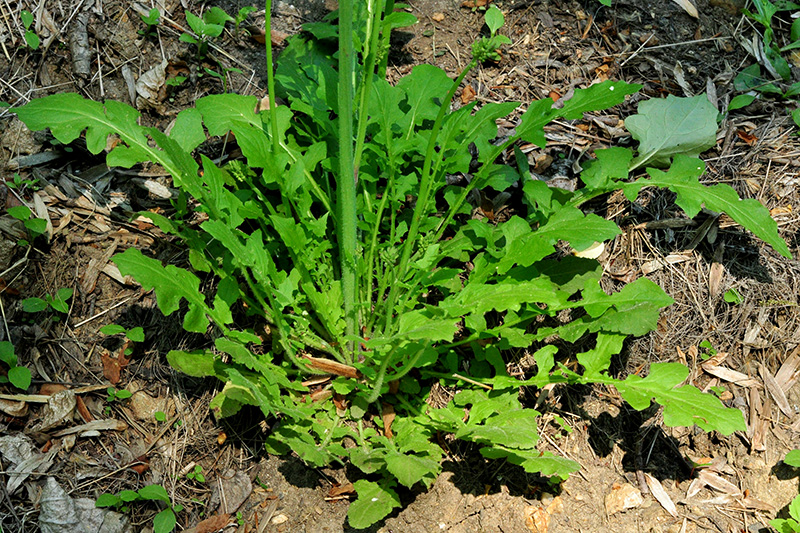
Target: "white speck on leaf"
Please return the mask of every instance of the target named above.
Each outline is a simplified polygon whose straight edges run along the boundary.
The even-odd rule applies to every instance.
[[[612,91],[616,88],[614,87],[613,85],[609,87],[609,90]]]
[[[371,500],[371,502],[375,502],[379,500],[378,499],[377,497],[373,497]]]

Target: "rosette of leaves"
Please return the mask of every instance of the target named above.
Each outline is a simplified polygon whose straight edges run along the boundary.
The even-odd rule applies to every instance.
[[[393,86],[385,80],[385,47],[391,30],[409,19],[396,17],[395,4],[342,2],[326,23],[290,40],[270,81],[270,110],[258,112],[256,97],[229,94],[204,97],[179,115],[169,135],[137,125],[138,112],[119,102],[94,103],[74,94],[49,96],[18,109],[20,119],[33,129],[49,127],[58,140],[69,143],[85,131],[87,147],[96,153],[105,148],[107,135],[118,134],[122,142],[108,154],[108,164],[127,167],[147,160],[160,164],[208,220],[192,226],[185,196],[176,202],[173,217],[143,212],[165,232],[178,236],[188,246],[191,268],[166,265],[132,248],[114,258],[121,271],[155,292],[165,315],[183,308],[185,329],[205,333],[214,325],[215,350],[169,353],[171,365],[193,376],[217,376],[225,385],[210,405],[218,416],[228,416],[250,403],[274,421],[265,445],[271,453],[294,452],[312,466],[348,461],[364,472],[348,516],[352,527],[367,527],[400,505],[396,487],[429,486],[440,471],[444,452],[434,436],[443,432],[475,445],[487,459],[503,458],[531,472],[562,479],[579,467],[575,462],[538,449],[537,412],[519,402],[518,389],[558,383],[600,383],[615,387],[635,410],[661,403],[666,425],[694,425],[728,434],[745,428],[741,412],[685,383],[690,370],[677,363],[653,363],[646,377],[614,378],[607,369],[627,337],[655,329],[661,308],[673,302],[657,285],[643,277],[611,295],[600,288],[601,268],[596,260],[558,254],[555,245],[564,240],[578,252],[621,233],[615,223],[580,210],[585,201],[620,189],[633,201],[642,187],[665,187],[677,193],[677,203],[692,218],[703,207],[725,213],[786,256],[790,254],[767,210],[755,200],[741,200],[728,185],[703,186],[699,181],[705,166],[696,156],[714,143],[716,110],[702,97],[648,102],[627,122],[640,147],[598,150],[574,192],[553,188],[532,176],[519,150],[513,167],[499,162],[499,156],[522,141],[545,147],[544,126],[555,119],[572,119],[619,104],[641,87],[611,80],[578,91],[557,110],[550,99],[529,103],[509,139],[498,141],[496,120],[517,111],[519,102],[452,107],[453,97],[477,58],[454,80],[439,68],[420,64]],[[503,224],[470,219],[470,190],[520,191],[524,206]],[[219,167],[204,155],[190,155],[209,136],[234,135],[245,159]],[[522,380],[507,374],[504,350],[533,347],[536,373]],[[592,348],[577,354],[577,366],[561,365],[559,348],[543,343],[556,335],[564,348],[578,342]],[[437,381],[459,390],[445,407],[431,408],[428,396]],[[200,292],[201,275],[218,280],[214,294]],[[471,175],[467,185],[452,185],[447,176]],[[558,325],[551,319],[568,310],[575,320]],[[647,174],[630,181],[630,171],[648,165]],[[317,374],[318,389],[311,391],[302,383]],[[289,104],[276,106],[276,93]],[[500,26],[489,23],[494,39]],[[491,7],[486,20],[499,14]]]

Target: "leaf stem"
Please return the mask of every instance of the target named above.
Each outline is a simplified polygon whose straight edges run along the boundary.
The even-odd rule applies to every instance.
[[[267,70],[269,108],[272,137],[273,153],[276,157],[279,152],[279,134],[277,116],[277,110],[275,98],[275,85],[273,65],[273,60],[271,36],[271,14],[272,0],[265,0],[265,43]]]

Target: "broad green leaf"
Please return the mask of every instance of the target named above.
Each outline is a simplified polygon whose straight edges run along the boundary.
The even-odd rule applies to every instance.
[[[638,168],[647,164],[653,166],[667,166],[672,158],[677,155],[696,156],[712,147],[716,144],[717,119],[718,111],[709,101],[705,94],[689,98],[680,98],[669,94],[666,99],[653,99],[640,103],[637,114],[625,119],[625,126],[639,143],[638,157],[633,160],[630,168]]]
[[[522,409],[503,413],[487,418],[482,425],[474,425],[470,424],[462,428],[455,433],[455,437],[479,443],[525,449],[534,448],[538,440],[537,420],[539,413],[532,409]]]
[[[580,463],[561,457],[555,456],[549,452],[539,452],[535,449],[529,450],[510,449],[498,446],[480,448],[481,455],[490,459],[505,459],[512,463],[523,467],[526,472],[540,474],[545,477],[556,476],[564,480],[572,473],[580,470]]]
[[[170,132],[170,138],[174,139],[185,151],[190,152],[206,140],[202,125],[202,117],[198,110],[193,108],[189,108],[180,112],[177,116],[174,124]]]
[[[99,495],[95,503],[95,507],[100,508],[108,507],[112,507],[118,505],[121,501],[119,497],[112,494],[106,493]]]
[[[124,502],[132,502],[140,499],[140,494],[136,491],[128,490],[124,490],[119,492],[117,496]]]
[[[672,427],[680,426],[691,427],[696,424],[705,431],[718,431],[727,436],[736,431],[745,431],[746,427],[742,413],[737,408],[726,408],[716,396],[704,393],[690,385],[678,386],[689,376],[689,369],[678,363],[653,363],[650,368],[650,373],[645,379],[635,375],[631,375],[623,381],[617,381],[613,383],[624,399],[637,410],[647,409],[652,399],[664,407],[663,416],[665,425]]]
[[[7,209],[7,214],[18,220],[23,221],[27,221],[31,216],[31,209],[24,205],[18,205]]]
[[[403,485],[410,488],[419,481],[428,481],[424,484],[429,485],[435,478],[441,470],[441,466],[439,461],[429,458],[411,454],[407,454],[390,451],[385,457],[385,461],[386,469]]]
[[[108,324],[100,328],[100,333],[110,336],[126,332],[125,328],[117,324]]]
[[[31,373],[28,368],[21,366],[14,366],[8,370],[8,379],[11,384],[20,389],[27,390],[31,383]]]
[[[47,302],[43,299],[34,297],[25,299],[20,302],[23,311],[31,313],[40,312],[46,310],[48,306]]]
[[[614,182],[628,178],[628,171],[633,155],[629,149],[618,147],[612,147],[610,148],[595,151],[596,159],[587,164],[580,176],[581,180],[586,184],[587,188],[597,190],[604,190],[615,186]]]
[[[619,227],[613,222],[602,218],[594,214],[584,214],[580,209],[572,207],[566,207],[559,210],[542,226],[534,234],[540,244],[529,252],[534,256],[534,260],[540,260],[554,251],[553,245],[560,240],[566,240],[577,250],[584,250],[596,242],[601,242],[611,239],[620,233]]]
[[[638,84],[631,84],[621,81],[608,80],[592,85],[585,89],[576,89],[572,97],[564,103],[563,107],[556,111],[559,115],[569,120],[582,119],[585,112],[604,110],[624,102],[626,96],[638,92],[643,86]]]
[[[441,68],[424,64],[414,67],[410,74],[404,77],[397,83],[397,87],[403,90],[407,94],[407,99],[403,108],[409,117],[410,128],[416,125],[421,125],[424,120],[434,120],[439,111],[441,101],[454,83]],[[406,133],[406,138],[410,138],[411,128]]]
[[[577,361],[584,367],[584,378],[589,379],[602,379],[601,373],[607,371],[612,357],[620,353],[626,335],[607,333],[599,333],[597,339],[595,348],[589,351],[577,354]]]
[[[145,339],[144,333],[142,327],[134,327],[126,332],[126,337],[130,340],[136,342],[143,342]]]
[[[169,533],[173,531],[177,522],[175,514],[172,508],[167,508],[158,513],[153,519],[153,529],[154,533]]]
[[[386,517],[395,508],[401,506],[398,495],[388,486],[365,480],[358,480],[353,484],[358,497],[355,501],[351,503],[347,513],[349,525],[356,529],[363,529]]]
[[[635,182],[624,186],[623,190],[629,200],[633,200],[641,188],[650,185],[667,188],[677,194],[676,203],[693,219],[700,211],[703,206],[713,211],[726,213],[735,221],[769,244],[784,257],[790,258],[791,254],[786,243],[777,232],[777,224],[771,217],[769,212],[758,200],[752,199],[742,200],[733,188],[726,184],[707,186],[700,184],[698,179],[705,171],[705,164],[698,159],[678,155],[667,172],[655,169],[648,169],[651,178],[641,178]]]
[[[206,333],[209,321],[207,315],[213,315],[212,310],[206,305],[204,297],[200,292],[200,280],[195,276],[187,271],[171,265],[164,266],[157,260],[145,257],[140,251],[134,248],[130,248],[121,254],[116,255],[112,260],[119,268],[122,275],[131,275],[140,283],[145,290],[155,289],[159,308],[165,315],[169,315],[177,310],[182,299],[186,299],[189,304],[189,309],[184,319],[183,325],[187,331]],[[225,323],[222,319],[218,323]]]
[[[143,487],[138,490],[140,497],[147,500],[155,500],[162,501],[168,505],[171,503],[169,496],[165,489],[161,485],[155,484]]]
[[[541,148],[545,148],[546,144],[546,140],[543,127],[559,115],[559,110],[552,109],[553,101],[549,98],[545,98],[531,103],[520,119],[520,123],[516,130],[516,136],[521,139],[535,144]]]
[[[556,305],[561,301],[548,279],[536,279],[531,281],[521,282],[509,282],[493,284],[468,283],[466,287],[458,294],[441,302],[439,306],[453,316],[461,316],[469,313],[480,314],[493,310],[499,311],[516,310],[524,303],[543,303],[547,305]]]
[[[167,353],[167,360],[172,367],[181,372],[193,377],[199,377],[220,376],[217,365],[222,366],[218,356],[209,351],[203,351],[187,352],[179,350],[173,350]]]

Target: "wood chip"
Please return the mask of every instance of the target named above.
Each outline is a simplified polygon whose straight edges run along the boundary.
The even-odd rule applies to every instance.
[[[110,430],[117,431],[125,431],[129,426],[123,421],[115,419],[104,419],[102,420],[95,420],[91,422],[59,431],[51,434],[56,437],[59,437],[67,435],[84,433],[90,431],[106,431]]]
[[[646,473],[644,475],[648,487],[651,493],[654,497],[669,514],[676,518],[678,517],[677,507],[665,490],[660,482],[650,474]]]

